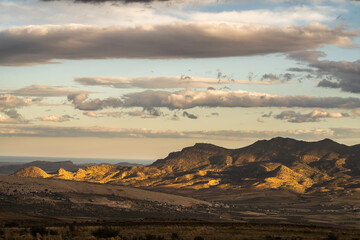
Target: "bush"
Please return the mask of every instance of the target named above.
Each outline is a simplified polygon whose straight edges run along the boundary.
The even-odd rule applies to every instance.
[[[172,240],[176,240],[180,239],[177,233],[172,233],[171,238]]]
[[[153,234],[147,234],[146,236],[146,240],[164,240],[165,238],[161,236],[151,235]]]
[[[94,237],[101,238],[107,238],[116,237],[119,233],[119,231],[117,230],[106,227],[101,227],[103,228],[98,228],[98,229],[92,232],[92,234]]]
[[[32,234],[35,238],[38,232],[40,235],[45,235],[47,232],[45,227],[39,227],[33,226],[35,227],[31,227],[30,230],[31,236]]]
[[[59,234],[58,231],[54,230],[51,229],[49,232],[49,234],[55,236],[53,235],[58,235]]]
[[[334,233],[330,233],[327,238],[323,239],[326,240],[338,240],[338,238]]]
[[[200,236],[196,236],[195,238],[194,236],[194,240],[204,240],[204,238]]]

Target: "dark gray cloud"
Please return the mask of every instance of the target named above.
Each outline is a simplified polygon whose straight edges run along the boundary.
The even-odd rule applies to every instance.
[[[258,55],[276,53],[284,53],[317,48],[327,44],[333,44],[341,46],[354,46],[352,39],[359,34],[354,31],[347,31],[339,27],[331,29],[327,26],[316,24],[308,26],[274,26],[231,24],[181,23],[173,23],[175,24],[131,27],[117,26],[104,27],[96,26],[70,25],[56,26],[52,25],[17,27],[0,31],[0,65],[15,66],[54,63],[66,59],[78,60],[85,59],[136,58],[156,59],[181,58],[203,58]]]
[[[72,94],[68,95],[68,101],[72,102],[76,109],[90,111],[100,110],[106,108],[118,108],[122,106],[122,102],[120,99],[114,98],[107,98],[103,100],[97,99],[99,98],[93,99],[88,99],[88,94]]]
[[[265,112],[262,116],[261,114],[261,117],[265,118],[263,117],[267,118],[271,117],[273,113],[270,111],[270,112],[266,114]]]
[[[279,114],[274,116],[274,118],[279,119],[285,120],[292,123],[316,122],[320,122],[320,119],[329,118],[340,118],[347,117],[351,116],[347,113],[332,112],[328,112],[319,110],[314,110],[310,113],[304,114],[290,110],[287,111],[284,111]]]
[[[146,108],[151,107],[163,107],[171,109],[188,109],[196,107],[240,107],[244,108],[253,107],[292,107],[315,108],[346,108],[351,109],[360,107],[360,98],[324,97],[296,96],[284,96],[238,91],[225,91],[219,90],[197,91],[187,90],[172,92],[147,90],[149,91],[127,94],[123,98],[123,107],[142,107]]]
[[[318,87],[337,88],[341,89],[343,91],[355,93],[360,93],[360,59],[356,61],[352,62],[344,61],[337,61],[319,60],[320,57],[326,57],[325,53],[317,51],[305,51],[307,52],[302,52],[290,54],[289,57],[298,61],[307,63],[311,67],[316,71],[316,78],[324,78],[319,82]]]
[[[184,111],[183,114],[183,116],[188,118],[191,119],[196,119],[199,117],[194,114],[189,113],[186,111]]]

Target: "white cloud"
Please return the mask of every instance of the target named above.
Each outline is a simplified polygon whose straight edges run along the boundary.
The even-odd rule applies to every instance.
[[[75,78],[75,81],[83,85],[88,86],[105,86],[117,88],[142,88],[157,89],[180,88],[219,88],[224,84],[246,84],[251,85],[255,84],[262,85],[267,85],[280,83],[279,79],[268,81],[263,81],[268,79],[262,79],[262,81],[237,80],[230,79],[216,78],[208,78],[192,76],[187,76],[184,75],[180,76],[151,76],[131,78],[115,77],[87,77]]]
[[[79,94],[83,93],[84,94],[93,93],[95,92],[81,90],[71,89],[66,89],[60,86],[52,86],[35,84],[33,85],[12,91],[11,94],[18,96],[30,96],[47,97],[51,97],[66,96],[72,94]]]
[[[65,115],[66,116],[59,117],[54,115],[50,115],[48,116],[40,117],[36,118],[41,121],[59,122],[63,122],[71,120],[70,119],[69,117]]]
[[[279,119],[286,120],[289,122],[294,123],[313,122],[317,122],[321,120],[319,119],[330,118],[340,118],[347,117],[351,116],[347,113],[333,112],[329,112],[323,111],[319,109],[316,109],[311,112],[306,114],[301,114],[301,113],[290,110],[284,111],[279,114],[274,116],[274,118]]]
[[[97,118],[97,113],[92,111],[86,111],[88,112],[84,112],[83,115],[94,118]]]
[[[42,99],[21,98],[17,98],[19,97],[9,94],[0,94],[0,111],[5,109],[16,108],[27,106],[28,106],[36,102],[42,101],[40,100]]]
[[[231,91],[213,90],[201,91],[185,90],[173,92],[163,91],[158,91],[146,90],[148,91],[126,94],[123,98],[123,107],[165,107],[171,109],[187,109],[197,107],[241,107],[245,108],[252,107],[292,107],[315,108],[356,108],[360,107],[360,98],[321,97],[299,96],[286,96],[274,95],[263,93],[239,91]]]
[[[68,95],[68,100],[72,102],[74,105],[76,109],[90,111],[100,110],[106,108],[110,108],[110,107],[114,108],[118,108],[122,106],[122,102],[120,99],[114,98],[109,98],[102,100],[101,100],[97,98],[88,100],[88,96],[89,95],[81,93],[83,94],[74,94]]]

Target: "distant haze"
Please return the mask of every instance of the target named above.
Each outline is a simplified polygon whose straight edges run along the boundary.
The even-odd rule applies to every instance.
[[[122,162],[134,163],[148,165],[146,164],[150,164],[155,161],[154,160],[144,159],[119,159],[97,158],[75,158],[53,157],[39,157],[13,156],[0,156],[0,165],[2,165],[2,163],[26,163],[34,161],[51,161],[55,162],[62,161],[71,161],[76,164],[93,163],[98,164],[103,163],[116,164]]]

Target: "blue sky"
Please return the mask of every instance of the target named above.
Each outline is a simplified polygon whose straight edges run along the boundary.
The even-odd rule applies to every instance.
[[[360,113],[360,36],[360,1],[224,1],[206,0],[190,1],[170,0],[163,2],[153,1],[149,3],[124,3],[120,1],[99,1],[95,3],[65,1],[43,1],[39,0],[19,1],[1,0],[0,5],[0,148],[2,155],[21,156],[94,157],[153,159],[165,157],[167,153],[198,142],[208,142],[231,148],[241,147],[254,141],[280,136],[312,141],[329,138],[351,145],[360,143],[359,117]]]

